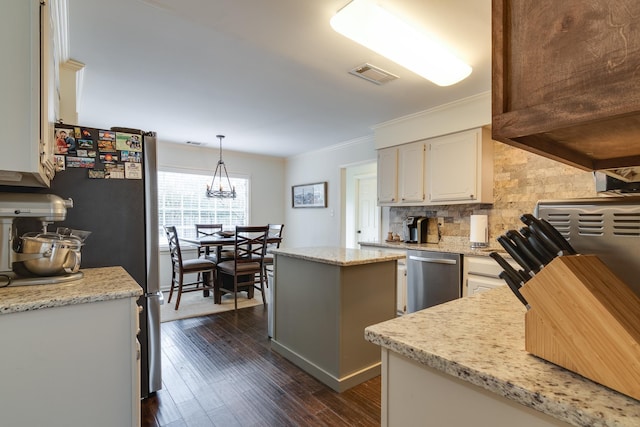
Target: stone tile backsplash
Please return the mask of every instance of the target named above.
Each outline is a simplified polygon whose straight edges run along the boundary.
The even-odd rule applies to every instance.
[[[440,228],[443,243],[469,245],[470,214],[488,214],[490,246],[495,246],[497,237],[510,229],[520,229],[523,225],[519,218],[522,213],[532,213],[538,200],[549,199],[570,199],[596,196],[593,174],[499,142],[494,141],[494,204],[397,207],[390,207],[388,230],[383,229],[384,236],[389,230],[402,236],[402,221],[408,216],[426,216],[432,218],[441,218]]]

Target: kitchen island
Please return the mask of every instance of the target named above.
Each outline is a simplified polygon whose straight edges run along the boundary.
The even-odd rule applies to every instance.
[[[143,290],[122,267],[83,269],[83,278],[65,283],[42,285],[7,287],[0,289],[0,335],[4,341],[0,359],[1,395],[0,410],[3,425],[20,426],[140,426],[140,373],[136,335],[138,331],[138,309],[136,300]]]
[[[364,340],[364,330],[366,326],[394,318],[396,311],[396,264],[404,255],[386,253],[381,251],[323,247],[315,248],[274,249],[274,273],[273,296],[274,328],[271,346],[277,352],[336,391],[341,392],[380,374],[380,348]]]
[[[426,419],[430,425],[521,426],[640,426],[640,402],[527,353],[524,349],[524,308],[507,287],[501,287],[490,291],[450,302],[395,319],[367,327],[365,331],[366,340],[382,346],[382,426],[399,425],[424,425]]]

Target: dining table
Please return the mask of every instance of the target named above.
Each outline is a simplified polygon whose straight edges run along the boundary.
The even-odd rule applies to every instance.
[[[180,240],[197,246],[205,249],[205,254],[210,254],[213,248],[216,252],[216,260],[222,259],[222,250],[224,246],[235,246],[235,236],[231,235],[224,236],[216,234],[212,235],[207,235],[195,237],[181,237]],[[282,238],[281,237],[267,236],[267,244],[277,244],[281,242]],[[220,304],[221,302],[219,295],[214,295],[214,303]],[[215,282],[214,287],[221,285]],[[208,290],[205,291],[205,296],[208,296]],[[216,291],[214,294],[218,294]]]
[[[235,245],[235,236],[225,237],[217,235],[204,235],[206,236],[192,237],[181,237],[180,240],[197,246],[205,249],[205,254],[209,255],[212,248],[216,250],[216,258],[217,260],[221,259],[222,246],[231,246]]]
[[[223,246],[235,246],[235,236],[224,237],[217,235],[205,235],[207,236],[191,237],[181,237],[180,240],[197,246],[205,248],[205,253],[208,255],[213,247],[216,251],[216,259],[221,259],[221,254]],[[267,244],[277,244],[281,242],[281,237],[267,236]]]

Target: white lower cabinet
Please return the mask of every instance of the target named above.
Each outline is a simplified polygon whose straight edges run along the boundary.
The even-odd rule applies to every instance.
[[[136,336],[138,329],[138,309],[133,297],[13,313],[0,315],[0,334],[3,348],[0,354],[0,372],[2,395],[0,402],[1,424],[8,426],[111,427],[112,426],[140,426],[139,346]]]
[[[529,427],[567,426],[567,424],[472,384],[409,359],[396,353],[382,348],[382,402],[381,423],[382,427],[407,426],[456,426]]]
[[[487,291],[503,285],[506,283],[500,279],[489,278],[480,276],[470,276],[467,281],[467,289],[468,295],[472,295]]]
[[[463,279],[465,296],[468,296],[483,292],[506,284],[499,276],[502,269],[493,258],[486,256],[481,256],[465,255],[463,259]],[[520,268],[512,259],[505,256],[505,258],[516,270]]]

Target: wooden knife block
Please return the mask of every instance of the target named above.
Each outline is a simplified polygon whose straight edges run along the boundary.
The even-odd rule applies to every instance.
[[[558,256],[520,289],[531,307],[525,315],[525,349],[535,355],[640,401],[640,298],[594,255]]]

